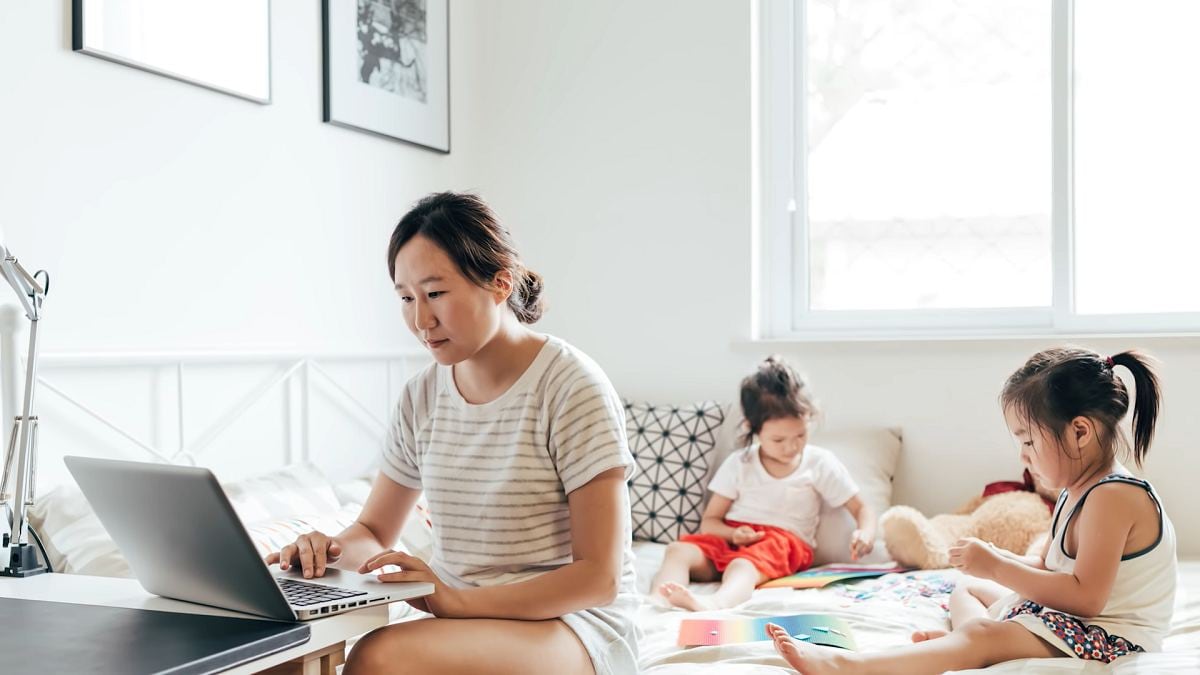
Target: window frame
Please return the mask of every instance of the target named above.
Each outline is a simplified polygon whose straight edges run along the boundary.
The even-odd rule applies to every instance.
[[[1074,307],[1073,54],[1073,0],[1051,0],[1051,305],[1042,307],[887,310],[811,310],[808,270],[807,183],[799,179],[807,175],[805,88],[802,78],[807,69],[801,40],[805,33],[806,0],[764,0],[758,7],[754,97],[756,194],[755,237],[754,338],[776,340],[1001,338],[1072,335],[1089,336],[1130,335],[1200,335],[1200,312],[1096,314],[1077,314]]]

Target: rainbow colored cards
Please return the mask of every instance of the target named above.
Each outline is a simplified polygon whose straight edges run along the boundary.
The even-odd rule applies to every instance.
[[[854,650],[856,646],[849,625],[843,620],[833,616],[821,614],[799,614],[795,615],[762,618],[716,619],[686,619],[681,622],[677,644],[682,647],[719,645],[769,640],[766,630],[767,623],[773,623],[781,626],[797,639],[813,643]]]
[[[895,566],[892,562],[883,564],[833,564],[805,570],[789,576],[767,581],[758,588],[771,588],[786,587],[796,589],[819,588],[832,583],[852,579],[876,577],[886,574],[910,571],[910,568]]]

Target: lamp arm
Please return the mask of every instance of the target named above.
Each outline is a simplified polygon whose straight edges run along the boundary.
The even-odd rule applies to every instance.
[[[37,417],[33,414],[37,372],[39,325],[42,306],[49,283],[48,275],[38,272],[45,277],[44,287],[34,275],[30,275],[6,248],[0,245],[0,273],[16,293],[26,315],[31,322],[22,411],[16,422],[13,437],[9,442],[15,445],[17,466],[12,504],[12,521],[10,530],[5,536],[9,559],[2,570],[5,576],[27,576],[45,571],[45,566],[37,562],[36,555],[24,541],[26,529],[26,507],[33,490],[33,469],[35,465]],[[11,468],[6,460],[5,479]],[[0,485],[0,490],[6,489],[7,485]]]
[[[36,321],[40,316],[41,305],[47,291],[40,283],[21,266],[18,260],[0,246],[0,251],[3,251],[3,257],[0,261],[0,273],[13,289],[29,320]]]
[[[37,425],[37,419],[33,414],[35,386],[37,373],[38,339],[38,320],[32,320],[30,325],[29,348],[26,369],[22,410],[15,432],[17,444],[17,467],[13,497],[13,521],[9,536],[10,544],[20,545],[24,543],[26,516],[26,504],[34,487],[30,484],[32,463],[36,461],[32,435]]]

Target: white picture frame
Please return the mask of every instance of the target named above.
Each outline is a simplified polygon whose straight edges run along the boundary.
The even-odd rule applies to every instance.
[[[270,0],[72,0],[72,47],[75,51],[264,104],[271,104],[271,21]]]

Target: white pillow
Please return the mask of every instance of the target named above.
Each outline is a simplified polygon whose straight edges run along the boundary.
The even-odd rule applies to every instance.
[[[422,493],[405,523],[400,534],[399,547],[422,560],[429,561],[433,550],[433,531],[426,498]],[[370,479],[362,478],[335,484],[334,491],[343,504],[355,503],[364,505],[368,497],[372,484]]]
[[[279,551],[285,546],[294,542],[298,536],[315,531],[331,534],[336,534],[352,524],[361,510],[360,504],[348,504],[333,512],[304,515],[257,523],[246,528],[258,554],[263,557],[270,553]]]
[[[333,490],[337,498],[342,505],[354,503],[359,504],[365,504],[370,493],[372,482],[370,477],[361,477],[360,478],[352,479],[333,485]]]
[[[128,563],[105,530],[81,491],[74,484],[58,486],[37,500],[28,512],[29,523],[40,535],[52,568],[54,572],[119,577],[133,576]],[[258,524],[310,514],[326,514],[336,518],[341,507],[328,480],[313,465],[299,464],[263,475],[231,483],[223,486],[241,520],[249,529]]]
[[[264,521],[286,518],[301,514],[334,513],[343,505],[335,494],[333,484],[311,463],[302,463],[285,467],[275,471],[222,485],[225,492],[242,521],[248,525]]]
[[[115,577],[132,577],[129,565],[103,527],[84,496],[75,485],[60,485],[37,499],[27,512],[29,524],[41,537],[53,572]]]
[[[812,443],[831,451],[846,467],[860,489],[859,495],[878,517],[891,506],[893,481],[902,446],[899,429],[868,428],[856,430],[830,431],[815,430]],[[849,544],[851,534],[858,525],[846,509],[823,504],[816,536],[817,544],[813,565],[850,562]],[[853,563],[879,563],[891,560],[882,541],[882,533],[878,531],[873,552]]]

